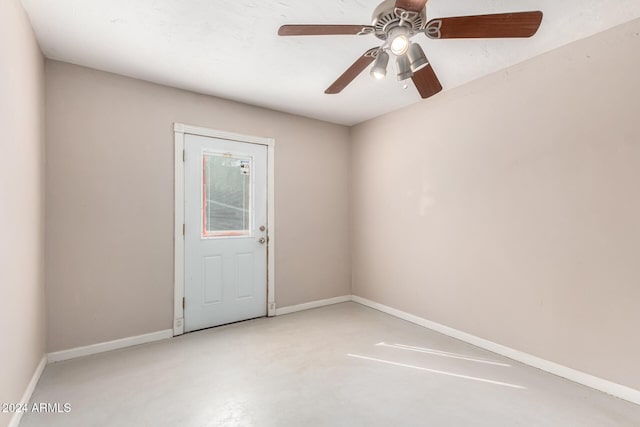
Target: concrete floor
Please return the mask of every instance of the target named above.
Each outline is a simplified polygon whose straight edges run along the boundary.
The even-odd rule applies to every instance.
[[[346,303],[268,319],[259,319],[188,334],[178,338],[48,365],[30,401],[71,403],[71,412],[64,414],[26,413],[20,426],[279,426],[399,426],[563,426],[640,426],[640,406],[626,402],[354,303]]]

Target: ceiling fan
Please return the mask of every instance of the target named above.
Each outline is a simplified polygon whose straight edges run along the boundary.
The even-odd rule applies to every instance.
[[[281,36],[327,35],[366,35],[373,34],[385,43],[381,46],[372,48],[368,50],[332,84],[325,90],[325,94],[338,94],[375,60],[370,74],[375,78],[381,79],[385,77],[389,60],[389,50],[396,58],[397,78],[401,81],[411,78],[422,98],[427,98],[441,91],[442,87],[432,67],[419,44],[412,42],[411,38],[422,32],[430,39],[495,38],[512,38],[531,37],[537,32],[542,20],[542,12],[536,11],[483,15],[454,17],[426,20],[426,4],[428,0],[385,0],[374,10],[371,25],[282,25],[277,33]]]

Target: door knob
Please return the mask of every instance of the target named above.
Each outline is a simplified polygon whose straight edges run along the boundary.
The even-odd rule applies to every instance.
[[[262,236],[259,240],[258,238],[258,242],[261,244],[264,244],[266,241],[267,240],[263,237]]]

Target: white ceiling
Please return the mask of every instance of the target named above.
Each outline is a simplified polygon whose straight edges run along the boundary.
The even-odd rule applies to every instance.
[[[279,25],[292,23],[369,24],[372,12],[379,0],[234,0],[21,0],[29,15],[44,54],[50,58],[176,87],[342,124],[351,125],[416,102],[422,102],[412,85],[405,91],[391,73],[385,81],[373,81],[366,71],[339,95],[324,95],[324,90],[366,50],[380,44],[374,36],[337,36],[277,37]],[[541,9],[544,13],[542,26],[534,38],[503,40],[430,40],[420,34],[413,39],[421,44],[446,90],[450,89],[563,45],[640,17],[640,0],[430,0],[427,9],[428,18]]]

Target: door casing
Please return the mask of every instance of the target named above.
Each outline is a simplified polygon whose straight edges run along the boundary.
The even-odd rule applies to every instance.
[[[257,137],[210,129],[178,123],[174,123],[174,198],[175,202],[174,213],[174,309],[173,322],[173,336],[184,334],[184,310],[183,303],[184,299],[185,247],[184,234],[185,218],[184,205],[185,171],[184,162],[185,134],[217,138],[233,141],[263,145],[267,146],[267,271],[267,316],[271,317],[276,315],[275,290],[275,230],[274,177],[275,155],[275,140],[271,138]]]

